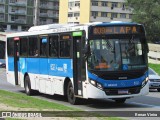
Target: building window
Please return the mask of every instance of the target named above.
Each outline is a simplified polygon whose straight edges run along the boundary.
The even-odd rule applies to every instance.
[[[129,14],[129,19],[132,19],[132,14]]]
[[[93,11],[92,10],[91,15],[95,17],[98,16],[98,11]]]
[[[0,14],[0,19],[4,19],[4,14]]]
[[[7,30],[7,25],[2,25],[3,29],[6,30]],[[0,19],[1,19],[1,18],[0,17]]]
[[[29,28],[26,26],[22,26],[22,31],[28,31]]]
[[[93,1],[92,4],[92,6],[98,6],[98,1]]]
[[[122,10],[125,10],[125,3],[122,3]]]
[[[117,18],[117,13],[111,13],[111,18]]]
[[[46,6],[47,4],[47,2],[45,1],[40,1],[40,6]]]
[[[55,2],[54,1],[53,6],[59,7],[59,3],[57,2]]]
[[[74,17],[79,17],[80,15],[80,13],[74,13]]]
[[[68,17],[73,17],[73,13],[68,13]]]
[[[102,1],[101,4],[101,6],[105,6],[104,7],[108,6],[108,2]]]
[[[120,18],[126,18],[126,14],[125,13],[121,13],[120,16]]]
[[[69,2],[68,7],[71,8],[69,7],[74,7],[74,2]]]
[[[101,17],[107,17],[107,12],[101,12]]]
[[[18,1],[16,0],[10,0],[10,3],[16,3]]]
[[[74,22],[74,24],[79,24],[79,22]]]
[[[13,16],[12,14],[11,19],[11,21],[16,21],[14,20],[18,19],[18,16]]]
[[[76,7],[80,7],[80,1],[75,1],[75,5]]]
[[[16,31],[18,30],[18,26],[16,25],[11,25],[11,30]]]
[[[11,12],[15,12],[19,10],[18,9],[17,7],[12,7],[11,10]]]
[[[46,24],[47,20],[46,18],[42,18],[39,20],[41,25],[42,25]]]
[[[112,2],[112,7],[115,8],[113,7],[118,7],[118,3],[116,2]]]
[[[47,13],[47,10],[44,10],[40,9],[40,13]]]
[[[53,23],[58,23],[58,19],[53,19]]]

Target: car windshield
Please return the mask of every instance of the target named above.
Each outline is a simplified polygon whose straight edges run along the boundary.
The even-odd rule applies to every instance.
[[[145,68],[147,63],[146,58],[146,51],[144,46],[144,42],[143,45],[140,40],[140,38],[135,38],[133,39],[102,39],[90,40],[89,45],[90,43],[90,48],[91,54],[88,59],[88,63],[89,69],[96,70],[110,71],[125,70],[141,69]]]

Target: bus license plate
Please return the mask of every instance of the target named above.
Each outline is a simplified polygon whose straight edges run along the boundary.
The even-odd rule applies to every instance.
[[[118,90],[118,94],[128,94],[128,90]]]

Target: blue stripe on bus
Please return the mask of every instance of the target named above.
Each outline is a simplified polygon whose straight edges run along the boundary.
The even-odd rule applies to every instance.
[[[8,64],[7,62],[8,66],[8,70],[10,71],[14,71],[14,58],[12,57],[8,57]]]
[[[56,76],[67,77],[73,78],[73,73],[72,60],[70,59],[56,59],[40,58],[19,58],[18,66],[19,66],[18,68],[19,72],[23,73],[24,75],[27,72],[28,73],[48,75]],[[14,71],[14,59],[13,57],[9,57],[8,60],[8,70],[10,71]]]
[[[89,72],[88,73],[89,78],[96,81],[101,84],[103,84],[101,85],[105,88],[120,88],[124,87],[122,88],[132,87],[141,86],[142,84],[142,83],[148,75],[148,72],[147,72],[142,76],[138,78],[134,79],[126,80],[105,80],[101,78],[99,78],[99,77],[94,75]]]

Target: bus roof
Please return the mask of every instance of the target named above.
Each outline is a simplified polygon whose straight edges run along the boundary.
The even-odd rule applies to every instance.
[[[51,33],[66,32],[71,31],[84,30],[86,27],[91,26],[101,26],[108,25],[106,26],[122,25],[139,25],[141,24],[130,22],[126,22],[116,21],[113,21],[109,22],[95,22],[83,24],[51,24],[45,25],[35,26],[31,27],[28,31],[24,32],[19,32],[11,34],[8,34],[7,37],[13,37],[22,36],[33,35],[44,34]]]

